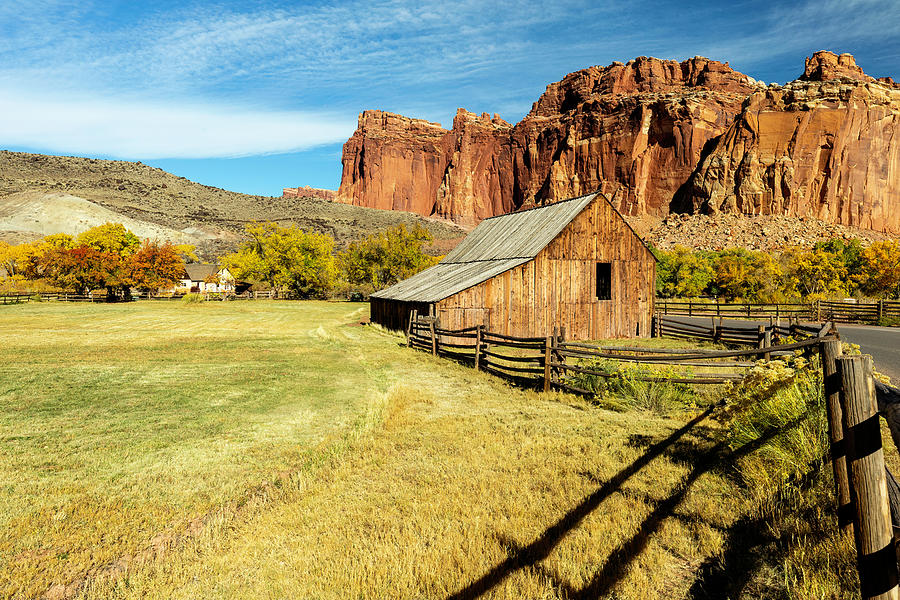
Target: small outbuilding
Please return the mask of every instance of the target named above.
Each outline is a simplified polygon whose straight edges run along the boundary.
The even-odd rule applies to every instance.
[[[488,331],[515,336],[547,336],[557,327],[565,327],[569,339],[594,339],[649,336],[655,297],[656,260],[652,252],[603,194],[599,192],[484,220],[437,265],[370,296],[371,320],[393,330],[405,330],[412,311],[437,317],[441,327],[453,330],[483,324]]]

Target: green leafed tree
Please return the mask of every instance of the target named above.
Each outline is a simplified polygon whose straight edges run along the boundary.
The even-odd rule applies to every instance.
[[[657,291],[660,296],[665,298],[678,297],[695,297],[704,294],[713,279],[714,273],[709,261],[705,255],[695,252],[681,246],[677,246],[668,252],[659,251],[657,270]]]
[[[242,245],[237,252],[224,258],[224,262],[236,278],[266,282],[278,290],[289,290],[300,298],[321,298],[326,296],[334,284],[336,269],[333,255],[334,241],[329,235],[304,231],[294,225],[284,227],[272,222],[247,224],[246,231],[251,239]]]
[[[427,230],[418,225],[411,230],[402,225],[395,227],[370,236],[358,242],[351,243],[345,251],[339,253],[337,259],[342,277],[350,284],[360,286],[370,286],[374,290],[382,289],[409,277],[437,263],[439,259],[423,252],[424,245],[434,239]]]

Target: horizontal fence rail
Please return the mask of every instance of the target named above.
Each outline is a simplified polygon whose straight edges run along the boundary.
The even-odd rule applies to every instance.
[[[135,293],[127,297],[120,295],[109,296],[105,293],[83,294],[78,294],[71,292],[9,292],[0,294],[0,305],[26,303],[36,301],[85,302],[105,303],[143,300],[160,301],[182,300],[188,293]],[[273,290],[236,293],[226,292],[194,292],[194,294],[202,296],[206,299],[213,300],[290,299],[296,299],[290,294],[280,296]]]
[[[645,382],[713,385],[741,381],[755,360],[787,355],[799,350],[812,352],[823,338],[833,332],[833,323],[815,326],[793,324],[788,327],[773,326],[768,327],[706,326],[680,322],[672,318],[657,316],[654,322],[657,334],[701,340],[708,340],[746,347],[731,350],[650,348],[605,346],[565,340],[558,330],[546,337],[519,337],[488,331],[482,326],[454,330],[442,328],[435,317],[420,317],[413,310],[407,328],[407,345],[439,357],[448,358],[529,387],[564,390],[582,394],[595,394],[577,383],[586,376],[609,379],[624,378]],[[658,367],[672,367],[669,372],[653,372]]]
[[[900,319],[900,300],[883,300],[868,302],[819,301],[807,304],[795,303],[766,304],[762,303],[726,303],[656,299],[656,311],[662,315],[671,315],[741,319],[794,319],[820,322],[827,321],[858,323],[875,323],[887,319]]]

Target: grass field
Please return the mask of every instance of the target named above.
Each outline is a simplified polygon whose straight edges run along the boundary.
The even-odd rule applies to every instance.
[[[486,374],[401,347],[401,338],[374,328],[354,326],[368,308],[354,303],[249,303],[78,305],[48,303],[1,307],[0,320],[5,342],[0,351],[0,530],[0,597],[97,598],[423,598],[715,598],[730,595],[734,584],[715,569],[744,530],[746,497],[729,465],[721,463],[721,426],[695,409],[664,417],[646,411],[610,412],[570,396],[514,390]],[[814,579],[798,597],[839,597],[841,591]],[[753,594],[752,572],[740,588]],[[764,579],[782,577],[757,566]]]

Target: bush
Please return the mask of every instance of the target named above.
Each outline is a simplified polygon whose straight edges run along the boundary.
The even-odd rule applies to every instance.
[[[878,326],[887,327],[900,327],[900,317],[883,317],[879,319],[874,323]]]
[[[201,294],[197,293],[188,293],[180,300],[184,304],[196,304],[205,302],[205,296]]]
[[[665,380],[690,376],[689,371],[678,372],[674,367],[656,367],[631,363],[623,363],[610,359],[593,359],[582,361],[578,366],[588,369],[610,374],[610,377],[579,373],[573,373],[570,380],[573,385],[594,392],[600,404],[614,410],[623,410],[633,408],[648,410],[663,414],[675,409],[695,407],[703,399],[690,384],[670,382]],[[643,381],[642,378],[660,378],[664,381]]]

